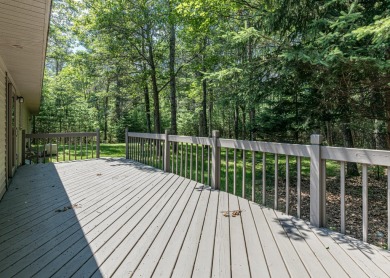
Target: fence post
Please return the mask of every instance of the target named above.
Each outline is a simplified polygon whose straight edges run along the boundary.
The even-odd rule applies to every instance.
[[[129,147],[128,132],[128,127],[126,127],[125,130],[125,153],[126,159],[129,159]]]
[[[164,152],[164,171],[166,172],[170,172],[170,153],[169,136],[169,131],[167,128],[165,131],[165,135]]]
[[[219,131],[217,130],[213,130],[212,135],[212,162],[211,181],[211,185],[213,189],[219,190],[220,188],[220,170],[221,164],[220,151],[220,147],[218,147],[218,139],[220,135]]]
[[[310,223],[317,227],[321,227],[325,226],[326,193],[325,186],[323,180],[321,152],[322,136],[317,134],[312,134],[310,140],[311,138],[310,164]]]
[[[96,129],[96,158],[100,158],[100,129],[98,129],[100,128]]]
[[[25,135],[25,131],[23,128],[22,133],[22,165],[25,165],[25,150],[26,146],[25,139],[26,138]]]

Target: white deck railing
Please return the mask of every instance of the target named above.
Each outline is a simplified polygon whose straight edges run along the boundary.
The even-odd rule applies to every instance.
[[[262,205],[266,204],[266,153],[274,154],[274,208],[278,210],[278,194],[279,156],[284,154],[286,158],[285,173],[285,187],[286,213],[289,214],[291,206],[290,201],[290,156],[296,157],[297,171],[297,217],[301,216],[301,200],[302,158],[310,158],[310,221],[313,226],[322,227],[326,225],[326,160],[336,161],[340,162],[340,231],[345,234],[345,165],[349,162],[362,164],[362,192],[363,208],[362,225],[363,241],[367,242],[368,230],[368,167],[373,165],[387,167],[387,205],[388,225],[387,229],[388,247],[390,247],[390,151],[385,151],[322,146],[322,137],[318,135],[311,135],[311,145],[303,145],[227,139],[219,138],[219,131],[213,131],[213,137],[209,138],[201,137],[181,136],[165,134],[150,134],[129,132],[126,128],[126,157],[160,168],[165,171],[175,173],[190,179],[197,181],[200,174],[200,182],[205,184],[205,171],[209,181],[206,183],[216,189],[221,189],[221,152],[221,148],[232,149],[234,153],[233,164],[233,194],[236,194],[237,182],[237,150],[242,150],[243,173],[242,178],[242,196],[246,197],[246,151],[250,151],[252,155],[251,159],[252,175],[251,199],[255,202],[255,176],[256,152],[262,153]],[[225,151],[225,190],[228,191],[228,172],[229,162],[228,151]],[[195,152],[195,163],[193,163],[193,152]],[[180,164],[178,157],[180,152]],[[191,159],[188,160],[188,153]]]

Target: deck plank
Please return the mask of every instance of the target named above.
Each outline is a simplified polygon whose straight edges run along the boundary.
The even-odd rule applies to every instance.
[[[329,276],[334,277],[348,277],[348,275],[339,264],[328,250],[316,237],[310,229],[305,229],[302,225],[298,225],[296,221],[294,221],[294,217],[285,215],[279,212],[276,212],[277,217],[287,225],[289,230],[288,235],[294,240],[299,241],[301,237],[302,242],[304,241],[310,249],[310,253],[308,249],[306,254],[310,254],[311,251],[313,255],[312,258],[316,258],[323,267],[323,269],[327,272]],[[318,268],[318,263],[314,262],[313,266],[317,265]],[[303,261],[306,256],[301,255]],[[301,252],[301,254],[305,254],[305,252]]]
[[[83,161],[24,166],[19,169],[8,192],[0,203],[0,277],[51,276],[56,277],[85,276],[104,277],[108,276],[157,277],[181,276],[186,277],[310,277],[388,277],[390,272],[390,253],[347,236],[324,229],[315,228],[303,221],[224,192],[213,191],[201,184],[133,161],[122,159],[95,159]],[[62,206],[80,202],[81,207],[62,212],[54,212]],[[241,215],[236,217],[225,217],[222,212],[242,209]]]
[[[294,247],[274,213],[274,210],[267,208],[263,208],[262,211],[269,226],[272,232],[281,254],[289,272],[292,277],[310,277],[306,269]]]
[[[318,240],[330,254],[334,257],[336,261],[343,269],[347,273],[349,277],[369,277],[365,273],[356,262],[352,260],[342,248],[329,236],[324,234],[321,230],[316,228],[310,227],[302,220],[294,219],[294,223],[296,227],[300,227],[306,232],[311,231],[316,238],[310,239],[314,241]],[[339,267],[336,265],[331,266],[335,269]]]
[[[129,195],[122,192],[129,190],[132,194],[131,186],[134,186],[134,181],[128,181],[129,188],[126,188],[119,190],[121,183],[116,184],[103,192],[104,193],[99,193],[99,198],[92,198],[89,203],[85,203],[81,209],[77,209],[77,218],[75,214],[71,214],[70,217],[62,213],[57,216],[63,219],[61,224],[42,234],[33,234],[18,241],[8,241],[9,248],[6,248],[4,253],[1,253],[0,262],[0,266],[8,258],[12,260],[19,258],[35,249],[43,247],[47,242],[50,246],[50,240],[55,238],[56,242],[60,242],[62,237],[66,237],[67,234],[71,234],[79,228],[79,222],[88,223],[98,216],[101,212],[110,210],[116,202],[120,201],[122,197],[127,199]],[[160,176],[154,175],[149,175],[151,176],[144,175],[140,181],[143,182],[147,180],[153,181]]]
[[[151,247],[152,244],[158,240],[160,240],[161,246],[167,243],[169,238],[166,231],[171,232],[170,225],[174,227],[178,218],[183,210],[193,192],[194,187],[189,186],[190,180],[186,179],[180,186],[175,194],[180,198],[172,198],[165,208],[164,206],[165,211],[162,212],[149,228],[136,243],[134,247],[120,263],[120,265],[114,273],[113,277],[126,277],[133,274],[136,277],[151,277],[154,267],[148,263],[145,267],[149,268],[149,275],[139,274],[133,272],[140,270],[139,265],[145,254]],[[151,249],[154,254],[158,255],[162,254],[163,249],[155,249]],[[106,268],[111,269],[113,265],[113,264],[108,261]],[[100,271],[104,274],[108,273],[101,269]],[[107,276],[108,276],[114,272],[111,270],[110,271]]]
[[[219,191],[211,191],[210,194],[209,204],[208,204],[205,218],[198,249],[194,267],[192,277],[210,277],[211,275],[214,247],[216,223],[219,195]]]
[[[197,184],[197,186],[192,195],[183,213],[183,217],[181,217],[163,253],[160,258],[159,262],[154,270],[152,277],[168,277],[172,274],[177,258],[191,222],[193,218],[194,214],[196,210],[200,209],[199,201],[204,192],[203,187]]]
[[[261,207],[257,204],[251,202],[249,203],[253,216],[253,217],[264,252],[270,274],[273,277],[289,277],[289,273],[286,267],[279,249],[271,230],[265,218]]]
[[[155,268],[158,264],[159,260],[172,236],[173,232],[181,218],[187,216],[183,214],[189,204],[195,188],[196,182],[192,181],[188,185],[185,194],[173,211],[155,239],[152,244],[147,250],[144,250],[146,253],[139,264],[134,273],[134,277],[151,277]]]
[[[329,277],[329,275],[326,271],[321,263],[306,242],[305,238],[297,229],[289,218],[284,216],[281,212],[274,211],[275,216],[281,224],[285,232],[300,258],[311,277]],[[340,272],[340,277],[342,274]]]
[[[150,205],[157,203],[160,199],[163,200],[168,196],[172,189],[172,184],[179,177],[173,176],[173,177],[166,182],[168,183],[159,183],[150,190],[147,195],[138,202],[137,202],[129,209],[125,209],[119,213],[117,211],[115,219],[109,218],[99,224],[98,229],[94,228],[90,233],[86,234],[86,241],[82,238],[76,243],[71,244],[69,249],[68,247],[67,252],[62,251],[60,256],[43,267],[36,275],[46,277],[55,275],[57,277],[66,277],[74,271],[78,270],[73,268],[81,266],[90,258],[95,256],[100,247],[108,241],[114,242],[114,244],[118,244],[125,235],[141,221],[150,208]],[[95,260],[96,266],[100,264],[99,260]]]
[[[230,217],[230,229],[231,251],[231,265],[232,277],[250,277],[250,272],[248,260],[247,256],[245,239],[242,225],[241,216],[237,216],[235,217]],[[229,211],[239,210],[238,197],[229,194]]]
[[[230,244],[229,221],[230,221],[229,217],[225,217],[223,214],[224,211],[229,211],[228,199],[229,194],[225,192],[221,191],[219,195],[219,201],[217,219],[215,240],[212,273],[212,277],[224,277],[229,278],[231,277],[230,256]]]
[[[40,257],[31,264],[22,270],[29,274],[41,271],[43,267],[51,263],[57,263],[62,266],[66,261],[63,260],[64,254],[73,255],[75,253],[69,254],[71,252],[63,253],[66,251],[72,251],[77,252],[75,249],[85,248],[92,239],[99,235],[101,231],[111,226],[116,219],[111,217],[112,215],[112,210],[100,212],[92,221],[86,224],[82,223],[81,222],[82,230],[80,228],[75,232],[78,236],[70,234],[65,240],[54,246],[54,248],[50,250],[41,257]],[[151,191],[153,192],[159,189],[160,181],[156,181],[147,192],[144,192],[141,198],[134,196],[136,198],[129,198],[125,204],[122,204],[121,209],[125,210],[129,213],[137,211],[150,196],[146,195]],[[116,213],[119,207],[115,206],[115,211]],[[171,176],[167,176],[169,179]]]
[[[192,274],[197,252],[202,229],[204,224],[205,216],[209,201],[211,189],[207,188],[202,191],[202,193],[199,201],[199,205],[194,213],[193,217],[187,232],[185,239],[178,256],[172,275],[172,277],[190,277]]]
[[[122,191],[117,190],[105,192],[102,195],[108,200],[105,204],[101,199],[85,204],[84,208],[77,209],[77,215],[72,213],[72,218],[66,222],[49,232],[42,235],[35,234],[33,238],[24,238],[21,245],[13,244],[14,248],[9,248],[7,251],[8,256],[4,258],[0,262],[0,272],[11,263],[9,262],[16,262],[23,259],[23,262],[18,262],[18,267],[22,264],[28,264],[33,262],[34,258],[44,254],[60,243],[71,235],[73,238],[78,232],[81,236],[85,235],[80,230],[84,225],[84,230],[86,230],[86,225],[93,221],[96,221],[96,217],[104,217],[103,211],[106,214],[115,210],[121,204],[123,205],[131,199],[131,194],[135,195],[141,192],[142,188],[134,187],[135,182],[128,182],[129,188],[126,188]],[[148,177],[148,183],[158,178],[151,176],[144,176],[142,181],[146,182]],[[63,212],[57,216],[62,217]],[[112,197],[112,193],[117,193]],[[108,194],[108,196],[103,195]]]
[[[99,236],[96,240],[92,241],[89,246],[92,250],[94,256],[90,256],[87,251],[80,253],[76,256],[59,271],[56,275],[58,277],[65,277],[69,275],[73,275],[77,277],[90,277],[94,272],[98,276],[110,277],[134,246],[151,224],[154,223],[155,219],[166,211],[170,209],[170,204],[175,202],[181,195],[175,193],[180,189],[180,185],[184,180],[176,176],[175,179],[170,180],[170,184],[165,186],[170,188],[164,192],[161,196],[157,195],[153,198],[149,199],[144,205],[130,221],[126,221],[124,225],[111,231],[107,230],[104,234]],[[77,269],[80,261],[85,261],[81,268]],[[126,277],[130,276],[127,273]]]
[[[242,210],[241,214],[243,229],[245,237],[249,264],[252,277],[270,277],[270,276],[266,261],[261,244],[251,212],[248,200],[242,198],[238,198],[239,204],[240,209]]]

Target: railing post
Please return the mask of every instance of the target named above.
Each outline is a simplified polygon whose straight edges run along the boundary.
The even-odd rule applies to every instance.
[[[96,129],[96,158],[100,158],[100,129],[98,129],[100,128]]]
[[[314,133],[311,137],[310,165],[310,223],[317,227],[321,227],[325,226],[326,193],[325,186],[323,180],[321,152],[322,136]]]
[[[22,165],[25,165],[25,150],[26,146],[25,137],[26,139],[25,135],[25,131],[23,128],[22,133]]]
[[[165,130],[165,135],[164,152],[164,171],[166,172],[170,172],[170,153],[169,136],[169,130]]]
[[[220,134],[218,130],[214,130],[212,133],[212,162],[211,185],[213,189],[219,190],[220,188],[220,170],[221,164],[220,151],[220,147],[218,147],[218,142]]]
[[[126,154],[125,152],[126,159],[129,159],[129,147],[128,132],[128,127],[126,127],[125,132],[125,150]]]

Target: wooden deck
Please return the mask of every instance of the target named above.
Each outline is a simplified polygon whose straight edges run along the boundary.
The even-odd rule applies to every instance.
[[[71,277],[152,277],[271,277],[388,277],[390,273],[390,254],[375,247],[324,229],[309,228],[304,222],[224,192],[210,190],[199,183],[128,160],[97,159],[93,160],[51,164],[27,165],[20,168],[9,190],[0,204],[0,277]],[[223,211],[243,210],[238,217],[225,217]]]

